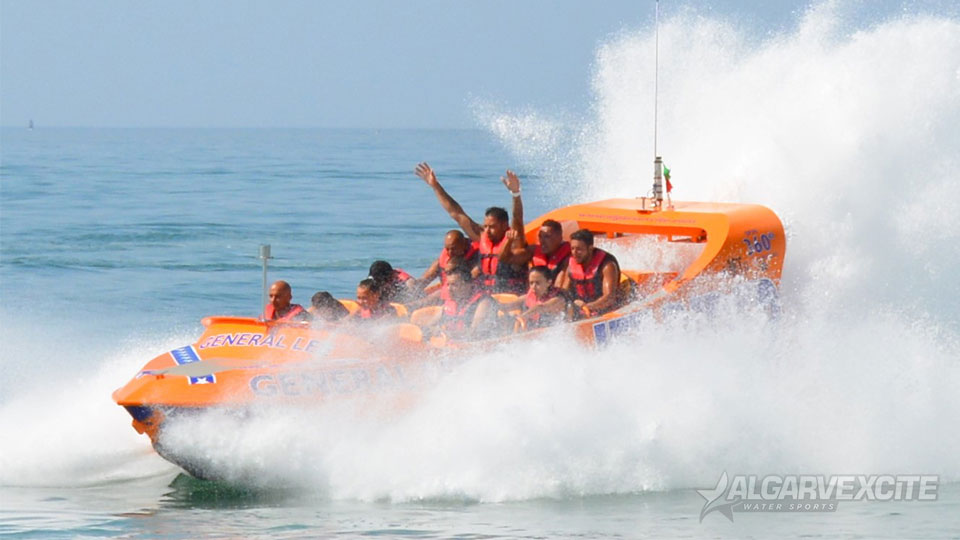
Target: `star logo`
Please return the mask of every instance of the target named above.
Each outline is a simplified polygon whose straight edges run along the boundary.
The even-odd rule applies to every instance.
[[[727,474],[725,470],[721,475],[715,488],[711,489],[696,490],[699,495],[705,499],[705,503],[700,515],[701,524],[705,516],[712,512],[717,511],[724,515],[733,523],[733,509],[743,501],[738,497],[732,501],[727,501],[727,495],[729,490]]]

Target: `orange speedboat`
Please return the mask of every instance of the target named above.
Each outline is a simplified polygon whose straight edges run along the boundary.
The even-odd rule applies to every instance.
[[[134,429],[149,436],[158,453],[197,476],[211,476],[202,465],[182,460],[163,444],[163,427],[171,418],[211,408],[243,408],[255,403],[324,403],[337,400],[374,398],[402,404],[416,398],[422,388],[467,355],[448,352],[492,346],[493,341],[460,343],[433,334],[419,325],[433,307],[412,312],[404,322],[370,330],[364,334],[333,326],[318,327],[307,323],[267,322],[251,318],[209,317],[203,320],[205,330],[195,343],[161,354],[146,364],[127,384],[113,393],[114,400],[132,415]],[[646,198],[604,200],[558,208],[525,225],[527,240],[534,243],[541,223],[549,218],[562,223],[565,237],[580,228],[594,232],[598,246],[615,254],[622,266],[622,279],[634,292],[634,301],[598,317],[563,324],[563,328],[588,345],[605,343],[643,318],[685,309],[708,310],[711,300],[736,288],[775,313],[778,308],[778,290],[786,247],[782,223],[769,208],[748,204],[681,202],[672,203]],[[518,328],[513,335],[515,339],[534,338],[540,330],[525,332]]]

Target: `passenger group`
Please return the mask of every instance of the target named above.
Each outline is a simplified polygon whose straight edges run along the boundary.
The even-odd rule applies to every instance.
[[[318,320],[326,322],[387,320],[406,316],[409,310],[437,306],[416,312],[425,314],[414,322],[427,329],[435,329],[455,338],[479,338],[493,335],[507,326],[528,329],[546,326],[565,319],[571,320],[604,314],[617,308],[627,300],[627,294],[621,284],[620,267],[614,255],[594,246],[594,235],[587,229],[576,230],[564,241],[564,226],[555,220],[544,220],[537,233],[538,244],[528,245],[524,232],[523,209],[519,176],[508,169],[501,180],[512,196],[512,222],[505,208],[491,207],[485,211],[482,224],[474,221],[442,186],[428,163],[419,163],[414,171],[433,191],[441,205],[460,228],[446,232],[439,255],[419,279],[385,261],[375,261],[357,286],[356,301],[340,301],[324,290],[314,294],[309,309],[292,303],[292,290],[286,281],[277,281],[270,287],[270,301],[262,315],[263,320]],[[502,317],[506,313],[515,314],[515,318]]]

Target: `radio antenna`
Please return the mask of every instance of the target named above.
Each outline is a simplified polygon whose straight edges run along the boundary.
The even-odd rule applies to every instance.
[[[655,79],[654,114],[654,176],[653,191],[652,195],[654,207],[658,209],[662,206],[663,197],[662,174],[662,160],[658,153],[657,143],[658,127],[658,83],[659,61],[659,0],[656,0],[655,19]]]
[[[654,107],[654,152],[655,158],[658,154],[657,152],[658,118],[658,84],[659,62],[659,0],[656,0],[655,17],[655,84]]]

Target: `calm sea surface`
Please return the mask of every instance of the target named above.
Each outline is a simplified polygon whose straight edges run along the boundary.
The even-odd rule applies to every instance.
[[[271,277],[292,282],[295,300],[306,304],[317,289],[349,295],[372,261],[379,258],[420,273],[440,251],[443,233],[455,225],[437,203],[431,190],[411,172],[418,161],[429,160],[447,186],[477,220],[488,205],[508,205],[511,199],[498,179],[511,161],[488,134],[476,131],[167,130],[4,129],[3,138],[2,290],[7,308],[44,312],[65,304],[96,314],[107,304],[117,321],[132,320],[166,324],[215,313],[257,313],[260,302],[259,244],[272,245]],[[531,218],[546,208],[538,196],[538,178],[528,179]]]
[[[534,399],[496,419],[525,415],[525,429],[494,444],[489,436],[463,444],[460,464],[446,445],[421,456],[424,462],[439,462],[449,488],[427,483],[411,488],[399,446],[355,467],[355,481],[328,470],[331,488],[324,482],[232,486],[192,480],[153,455],[146,438],[133,433],[126,415],[108,396],[150,358],[199,334],[199,319],[210,314],[256,315],[260,308],[261,266],[256,256],[260,243],[272,245],[270,278],[290,281],[295,301],[306,304],[317,289],[349,297],[373,260],[381,258],[419,275],[439,252],[444,232],[454,225],[413,170],[418,161],[430,161],[445,186],[477,220],[487,206],[511,203],[498,177],[517,164],[492,136],[479,131],[35,129],[3,129],[0,139],[0,439],[0,535],[29,538],[195,538],[295,538],[375,536],[425,538],[762,537],[846,538],[851,537],[920,538],[960,536],[960,490],[955,483],[942,486],[937,502],[848,503],[832,514],[737,514],[734,524],[715,512],[699,522],[703,500],[693,488],[711,488],[725,465],[721,460],[693,465],[679,455],[707,444],[697,431],[667,433],[663,448],[648,444],[658,429],[647,424],[599,430],[609,422],[600,405],[588,413],[566,416]],[[528,220],[544,212],[560,200],[548,179],[521,169]],[[311,461],[271,435],[246,446],[255,455]],[[589,447],[598,432],[604,448],[642,449],[601,456]],[[551,353],[566,365],[582,365],[583,355]],[[742,454],[732,442],[718,447],[709,455]],[[928,470],[893,470],[898,473],[939,473],[937,461],[927,461]],[[429,417],[413,425],[427,433],[437,420]],[[550,430],[540,428],[571,422],[572,431]],[[627,388],[615,402],[634,403]],[[484,423],[465,416],[459,424]],[[661,470],[647,477],[635,471]]]

